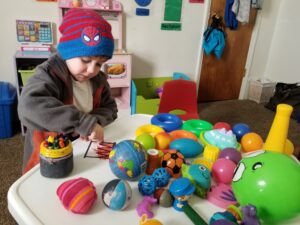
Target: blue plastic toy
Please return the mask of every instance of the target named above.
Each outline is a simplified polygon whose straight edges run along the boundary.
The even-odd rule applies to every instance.
[[[149,196],[153,194],[156,189],[156,184],[155,180],[153,176],[145,175],[139,180],[138,184],[138,188],[141,194]]]
[[[164,187],[168,185],[166,184],[168,184],[171,177],[171,176],[168,171],[164,168],[159,168],[155,169],[152,175],[152,176],[154,179],[157,187]]]
[[[188,205],[188,200],[194,192],[195,191],[195,187],[188,178],[182,178],[184,177],[176,179],[172,182],[169,188],[170,192],[173,196],[174,198],[173,207],[178,211],[183,211],[183,206]]]

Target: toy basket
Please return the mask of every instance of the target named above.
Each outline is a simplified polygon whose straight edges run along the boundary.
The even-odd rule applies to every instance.
[[[25,70],[24,68],[24,70],[21,69],[17,71],[21,74],[22,83],[24,86],[27,82],[27,81],[29,78],[30,77],[33,75],[35,70],[33,69],[29,69]]]

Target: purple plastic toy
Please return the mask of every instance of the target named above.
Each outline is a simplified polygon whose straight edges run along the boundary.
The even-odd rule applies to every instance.
[[[137,205],[136,210],[138,214],[140,217],[144,214],[146,214],[148,218],[153,218],[154,216],[153,212],[151,210],[151,205],[157,203],[157,199],[153,197],[149,196],[144,196],[143,200]]]
[[[245,206],[241,209],[243,215],[243,219],[242,220],[241,225],[260,225],[260,222],[258,217],[257,216],[256,207],[250,204]]]

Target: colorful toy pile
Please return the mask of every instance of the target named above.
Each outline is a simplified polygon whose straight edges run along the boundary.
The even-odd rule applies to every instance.
[[[292,108],[286,105],[278,105],[276,114],[266,142],[245,123],[239,123],[232,126],[225,122],[219,122],[213,125],[203,120],[180,121],[175,115],[170,116],[166,114],[153,116],[154,124],[147,124],[137,128],[135,134],[137,140],[124,140],[116,144],[109,155],[109,165],[112,171],[119,179],[110,181],[104,188],[102,198],[105,205],[112,210],[122,210],[130,204],[131,198],[131,186],[126,180],[137,181],[138,191],[144,197],[136,206],[137,215],[141,217],[140,224],[162,224],[156,220],[147,220],[155,216],[151,209],[157,205],[164,207],[172,207],[178,211],[183,211],[194,224],[207,224],[187,202],[194,194],[225,210],[214,213],[210,219],[209,224],[216,225],[242,225],[274,224],[294,217],[300,213],[300,193],[298,189],[300,185],[300,164],[291,155],[293,151],[293,145],[287,138],[288,123]],[[76,205],[66,204],[67,199],[71,201],[62,190],[68,190],[70,185],[77,182],[76,178],[61,185],[57,192],[65,207],[72,211]],[[86,212],[90,206],[81,211],[75,211],[75,213]],[[155,160],[150,163],[149,158]],[[77,197],[77,193],[72,193]]]
[[[299,193],[296,187],[300,186],[300,165],[290,156],[293,151],[293,145],[287,138],[288,123],[292,107],[284,105],[279,105],[268,137],[265,144],[259,134],[255,132],[245,123],[239,123],[232,126],[225,122],[219,122],[214,125],[202,120],[190,120],[183,122],[181,127],[177,117],[164,115],[155,115],[152,119],[155,123],[144,125],[136,130],[136,140],[146,143],[142,137],[147,136],[147,143],[151,143],[151,147],[164,153],[158,166],[165,167],[170,174],[177,180],[182,176],[188,178],[195,189],[195,194],[226,210],[218,213],[211,218],[210,224],[217,224],[217,220],[226,220],[230,224],[248,224],[273,223],[289,219],[300,213],[300,202],[295,199],[300,199]],[[143,195],[156,197],[157,191],[153,177],[148,175],[143,177],[139,182],[139,191]],[[182,166],[171,166],[173,170],[168,169],[168,165],[176,165],[177,156],[171,155],[181,153],[184,157],[179,157],[182,162]],[[189,144],[186,140],[193,141],[199,145]],[[241,175],[244,179],[236,179]],[[169,162],[166,157],[174,161]],[[192,165],[185,165],[186,161]],[[279,209],[284,206],[284,211]],[[176,172],[174,177],[174,167]],[[279,196],[278,193],[284,193]]]

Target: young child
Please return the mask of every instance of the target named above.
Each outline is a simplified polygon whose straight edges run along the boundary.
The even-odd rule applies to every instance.
[[[64,15],[62,23],[59,28],[62,35],[57,48],[58,53],[51,56],[48,60],[37,67],[34,74],[28,81],[22,91],[18,107],[19,117],[22,122],[27,128],[25,140],[25,147],[23,163],[23,172],[26,172],[39,162],[39,154],[40,144],[47,136],[59,133],[77,135],[86,140],[102,141],[104,138],[103,127],[113,121],[117,118],[117,105],[111,94],[109,85],[107,81],[107,76],[100,69],[102,64],[112,57],[114,46],[113,38],[111,32],[111,26],[95,11],[84,9],[71,9]]]

